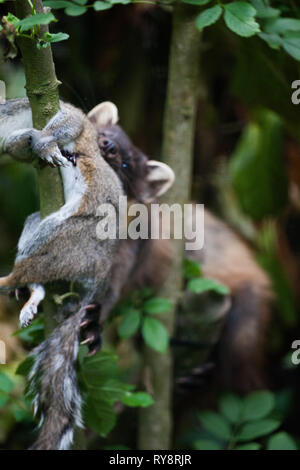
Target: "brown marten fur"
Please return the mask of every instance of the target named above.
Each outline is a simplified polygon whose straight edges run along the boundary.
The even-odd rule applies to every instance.
[[[224,387],[244,392],[265,387],[264,366],[266,333],[270,316],[271,292],[270,282],[266,274],[257,264],[252,253],[243,240],[223,222],[206,210],[205,215],[205,242],[203,250],[186,252],[186,257],[201,263],[205,277],[217,280],[229,287],[231,294],[231,306],[227,314],[225,324],[219,343],[219,377]],[[160,286],[166,274],[171,254],[170,246],[168,240],[125,240],[121,245],[112,285],[114,290],[111,297],[114,299],[108,309],[126,293],[138,286]],[[143,201],[145,194],[149,194],[147,177],[149,169],[147,165],[148,159],[140,150],[135,147],[119,125],[115,123],[102,128],[94,112],[90,118],[97,128],[99,145],[102,154],[118,175],[128,196],[138,201]],[[201,311],[201,304],[199,304],[199,314]]]

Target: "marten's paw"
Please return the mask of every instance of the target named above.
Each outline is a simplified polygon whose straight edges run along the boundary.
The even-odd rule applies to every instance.
[[[95,308],[86,310],[86,314],[82,321],[80,334],[81,344],[88,346],[89,352],[89,356],[94,355],[100,349],[102,344],[101,337],[101,328],[99,324],[100,307],[96,306]]]

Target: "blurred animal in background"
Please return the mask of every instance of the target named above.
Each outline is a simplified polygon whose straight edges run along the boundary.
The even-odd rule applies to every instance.
[[[221,325],[218,326],[219,334],[214,334],[213,342],[217,344],[218,357],[217,362],[218,376],[223,386],[241,392],[262,388],[267,384],[264,374],[265,356],[265,344],[271,312],[272,292],[269,278],[256,262],[253,254],[244,241],[223,222],[209,211],[205,209],[205,242],[203,250],[186,252],[186,257],[191,260],[200,262],[205,277],[219,281],[229,288],[230,294],[222,306]],[[168,189],[173,179],[162,163],[152,161],[132,143],[118,123],[118,110],[112,103],[101,103],[87,115],[97,130],[99,148],[103,156],[120,178],[125,192],[130,200],[148,203],[163,193],[157,189],[151,176],[154,168],[160,168],[161,176],[160,186],[163,187],[163,178]],[[168,240],[152,240],[124,240],[120,245],[117,259],[112,278],[110,303],[107,308],[112,308],[116,302],[135,289],[143,286],[159,288],[166,276],[172,257],[172,248]],[[193,313],[194,319],[201,317],[203,306],[203,295],[185,294],[183,304]],[[102,118],[104,107],[111,117],[104,123]],[[179,316],[181,323],[186,321]]]

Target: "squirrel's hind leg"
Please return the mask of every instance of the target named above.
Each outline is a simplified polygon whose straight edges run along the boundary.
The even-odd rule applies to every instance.
[[[45,290],[42,285],[38,284],[29,284],[28,287],[30,291],[30,298],[23,307],[20,313],[20,324],[21,328],[28,326],[33,320],[38,311],[38,307],[40,303],[45,297]]]

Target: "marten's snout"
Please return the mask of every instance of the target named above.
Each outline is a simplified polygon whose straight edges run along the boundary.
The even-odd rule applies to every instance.
[[[106,137],[100,137],[99,140],[99,145],[101,152],[105,157],[114,158],[117,154],[118,149],[114,141]]]

